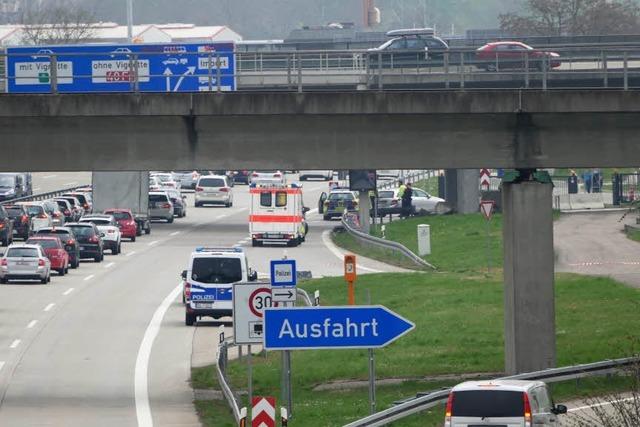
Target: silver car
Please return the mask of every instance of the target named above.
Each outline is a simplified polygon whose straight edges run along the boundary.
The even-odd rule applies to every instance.
[[[168,223],[172,223],[174,219],[174,207],[167,193],[162,191],[154,191],[149,193],[149,210],[151,219],[165,219]]]
[[[173,180],[179,183],[182,189],[195,189],[196,184],[200,176],[200,173],[196,171],[173,171],[172,174]]]
[[[7,250],[0,260],[0,283],[6,284],[10,280],[39,280],[43,284],[50,283],[50,274],[51,264],[40,245],[26,244],[12,244]]]

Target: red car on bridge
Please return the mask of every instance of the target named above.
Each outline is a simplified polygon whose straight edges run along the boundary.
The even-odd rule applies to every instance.
[[[50,236],[38,236],[29,238],[26,242],[28,244],[36,244],[41,246],[46,256],[50,261],[52,270],[56,270],[60,276],[64,276],[68,272],[70,261],[69,255],[65,249],[60,237]]]
[[[502,41],[488,43],[476,50],[477,67],[489,71],[498,71],[502,69],[524,69],[528,58],[528,62],[529,68],[543,70],[546,64],[546,69],[556,68],[561,65],[560,56],[557,52],[546,51],[535,49],[524,43],[516,41]]]

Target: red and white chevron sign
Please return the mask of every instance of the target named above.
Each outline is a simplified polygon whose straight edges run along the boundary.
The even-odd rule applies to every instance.
[[[269,397],[271,396],[263,397],[258,396],[252,398],[252,427],[276,427],[275,417],[276,419],[276,401],[275,397]]]

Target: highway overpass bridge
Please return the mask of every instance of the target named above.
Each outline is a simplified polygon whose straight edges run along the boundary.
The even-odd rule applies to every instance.
[[[640,98],[637,90],[521,90],[394,92],[374,91],[334,92],[261,92],[160,94],[0,95],[0,136],[4,153],[0,158],[0,171],[84,171],[222,169],[315,169],[466,168],[497,167],[523,169],[548,167],[637,166],[640,161]],[[530,179],[503,182],[503,224],[505,300],[505,345],[506,371],[511,373],[533,371],[555,366],[554,263],[552,205],[552,184]]]
[[[567,90],[547,91],[525,90],[393,92],[356,91],[352,92],[267,93],[241,92],[236,93],[146,94],[0,95],[0,136],[10,150],[10,155],[0,156],[0,170],[180,170],[196,168],[254,168],[319,169],[329,167],[336,169],[363,168],[471,168],[492,167],[515,168],[568,167],[631,167],[640,164],[640,96],[636,90]]]

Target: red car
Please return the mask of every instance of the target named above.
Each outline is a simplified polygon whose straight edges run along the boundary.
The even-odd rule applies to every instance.
[[[561,65],[560,57],[559,53],[537,50],[523,43],[515,41],[502,41],[489,43],[476,50],[476,59],[480,62],[475,66],[488,71],[496,71],[503,69],[524,68],[528,57],[529,68],[543,70],[545,63],[547,69],[556,68]]]
[[[116,220],[120,229],[123,238],[129,238],[133,242],[135,242],[137,234],[137,225],[133,214],[130,209],[109,209],[104,211],[104,214],[112,215]]]
[[[45,254],[50,261],[52,270],[56,270],[60,276],[64,276],[69,271],[69,256],[60,238],[53,236],[30,237],[26,242],[28,244],[36,244],[41,246]]]

